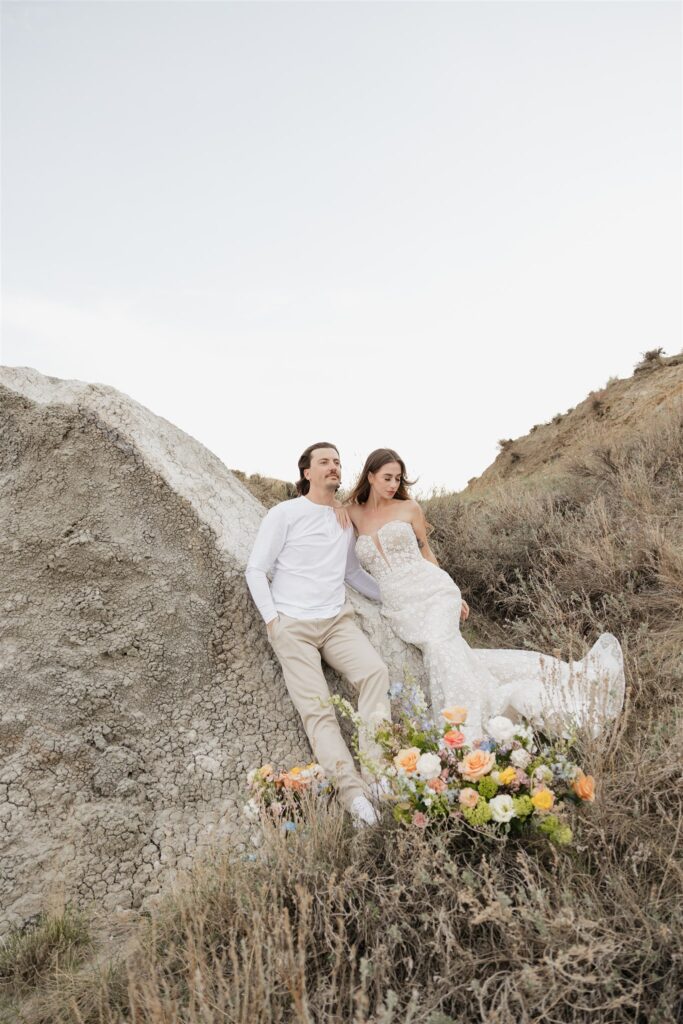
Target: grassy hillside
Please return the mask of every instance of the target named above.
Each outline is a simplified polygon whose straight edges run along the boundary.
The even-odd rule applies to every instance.
[[[672,402],[683,398],[683,354],[667,357],[654,350],[646,354],[632,376],[624,379],[612,378],[605,387],[593,392],[574,408],[555,415],[549,423],[536,426],[523,438],[499,440],[500,454],[481,476],[470,481],[465,495],[483,495],[495,484],[527,483],[534,488],[551,486],[570,472],[576,462],[588,457],[596,447],[619,448],[639,437],[644,429],[651,428],[657,421],[667,417]]]
[[[683,677],[683,409],[678,392],[680,365],[658,364],[631,379],[631,399],[641,377],[651,395],[667,392],[649,408],[639,398],[637,429],[624,429],[622,414],[614,431],[567,436],[560,467],[548,474],[541,450],[559,424],[542,426],[514,445],[539,468],[506,475],[506,459],[462,494],[433,497],[425,506],[441,562],[458,581],[474,609],[476,631],[486,642],[579,654],[606,628],[624,642],[629,686],[626,710],[614,731],[597,741],[581,737],[578,756],[599,781],[596,803],[582,814],[575,847],[559,851],[543,842],[482,843],[457,830],[435,836],[403,831],[387,816],[381,826],[356,834],[335,807],[314,820],[308,833],[268,833],[256,860],[236,859],[219,849],[132,939],[124,955],[80,966],[62,928],[60,956],[49,958],[40,928],[17,939],[0,966],[7,1004],[21,1005],[27,1022],[136,1020],[137,1024],[238,1024],[452,1024],[463,1021],[665,1024],[681,1020],[683,962],[680,840],[683,823],[681,684]],[[578,406],[576,424],[590,413]]]

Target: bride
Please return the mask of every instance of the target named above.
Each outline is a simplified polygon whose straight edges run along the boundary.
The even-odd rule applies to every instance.
[[[460,621],[469,618],[469,608],[452,578],[440,567],[428,544],[426,519],[419,505],[409,497],[405,463],[392,449],[376,449],[369,456],[347,503],[336,511],[341,526],[352,523],[357,534],[356,552],[362,567],[375,578],[381,591],[382,613],[399,637],[421,649],[429,685],[432,711],[437,726],[443,725],[440,710],[453,704],[467,708],[468,718],[464,731],[469,741],[484,735],[488,718],[502,714],[526,717],[535,728],[561,734],[577,724],[598,733],[604,721],[616,718],[622,706],[625,686],[622,653],[616,637],[604,632],[583,660],[569,663],[540,653],[523,650],[472,649],[460,633]]]

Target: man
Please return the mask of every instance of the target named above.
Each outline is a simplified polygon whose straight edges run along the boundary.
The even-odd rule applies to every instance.
[[[359,566],[355,553],[353,527],[341,528],[335,515],[336,493],[341,483],[341,464],[337,447],[322,441],[307,448],[299,459],[298,498],[283,502],[269,510],[261,524],[245,574],[253,598],[266,624],[269,640],[281,664],[288,692],[301,717],[316,760],[336,785],[342,804],[350,811],[356,825],[376,823],[377,816],[349,750],[342,737],[334,708],[320,704],[331,696],[321,667],[321,657],[354,685],[358,693],[358,709],[363,725],[370,727],[377,717],[390,718],[388,669],[354,620],[353,610],[345,598],[345,580],[364,595],[379,601],[377,582]],[[360,751],[377,760],[380,751],[361,728]],[[266,575],[272,572],[271,585]]]

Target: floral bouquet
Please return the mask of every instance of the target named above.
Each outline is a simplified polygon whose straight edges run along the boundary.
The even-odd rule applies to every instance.
[[[449,707],[442,710],[443,725],[441,730],[433,724],[420,689],[410,681],[406,684],[393,684],[391,694],[398,708],[393,722],[383,721],[376,725],[373,737],[384,755],[382,764],[371,765],[384,800],[392,802],[394,819],[404,824],[423,828],[456,819],[490,836],[535,829],[560,846],[570,843],[573,835],[567,820],[569,805],[594,800],[595,782],[570,757],[570,742],[540,743],[530,725],[499,716],[489,719],[486,735],[469,743],[461,729],[468,719],[465,707]],[[345,714],[350,705],[332,698]],[[361,726],[357,715],[353,715],[357,729]]]
[[[312,762],[304,766],[295,766],[286,771],[275,772],[271,763],[251,770],[247,776],[247,783],[251,796],[243,808],[244,815],[252,822],[260,820],[264,814],[276,821],[281,821],[282,831],[294,831],[297,827],[297,823],[303,816],[304,804],[312,800],[316,801],[332,794],[333,788],[319,764]]]

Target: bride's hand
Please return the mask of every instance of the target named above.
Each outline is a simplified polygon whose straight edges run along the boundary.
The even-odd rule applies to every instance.
[[[342,529],[345,529],[353,524],[347,509],[343,506],[334,507],[334,510],[338,523]]]
[[[467,620],[469,616],[470,612],[469,606],[465,600],[462,600],[460,617],[463,622]]]

